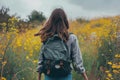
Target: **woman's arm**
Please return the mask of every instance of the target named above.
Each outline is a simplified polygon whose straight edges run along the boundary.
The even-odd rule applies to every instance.
[[[84,69],[83,63],[82,54],[80,49],[78,40],[76,35],[73,34],[73,36],[72,34],[73,40],[71,44],[71,55],[74,69],[77,73],[82,74],[82,75],[84,79],[84,80],[88,80],[88,78],[85,72],[85,67]]]

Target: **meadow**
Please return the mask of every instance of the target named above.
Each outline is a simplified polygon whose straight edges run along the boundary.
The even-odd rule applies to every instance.
[[[118,16],[114,16],[116,17],[97,18],[89,20],[79,19],[71,21],[73,20],[69,20],[70,26],[69,32],[73,32],[77,37],[79,39],[79,43],[83,58],[84,64],[89,80],[119,80],[120,74],[120,49],[117,49],[116,44],[117,46],[116,40],[117,42],[117,34],[116,36],[118,26],[120,26],[120,21],[119,23],[120,17]],[[17,29],[13,27],[11,29],[11,31],[7,32],[0,32],[0,76],[1,80],[37,80],[37,75],[36,69],[38,61],[39,54],[41,45],[40,37],[35,37],[34,34],[37,33],[42,26],[43,25],[40,25],[34,28],[27,29],[23,27],[23,30],[25,31],[20,31]],[[73,71],[72,73],[73,75],[73,80],[83,80],[81,75],[80,75]],[[7,24],[6,23],[2,23],[3,26]],[[12,22],[11,25],[12,26]]]

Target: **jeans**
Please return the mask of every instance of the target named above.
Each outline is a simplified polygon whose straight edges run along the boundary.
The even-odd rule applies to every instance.
[[[71,72],[68,76],[59,78],[52,78],[46,75],[45,76],[45,80],[72,80],[72,75]]]

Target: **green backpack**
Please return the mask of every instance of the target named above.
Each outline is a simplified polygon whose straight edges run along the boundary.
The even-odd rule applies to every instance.
[[[47,40],[42,47],[41,51],[42,51],[43,60],[42,65],[43,65],[42,68],[42,72],[47,75],[51,77],[63,77],[68,75],[71,71],[70,62],[71,64],[70,56],[67,45],[61,38],[59,38],[58,34],[55,34],[55,35]]]

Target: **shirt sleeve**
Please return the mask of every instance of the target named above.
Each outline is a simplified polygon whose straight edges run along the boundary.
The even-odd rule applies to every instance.
[[[73,38],[73,42],[71,44],[71,52],[72,62],[74,70],[78,73],[82,73],[85,72],[85,69],[83,65],[83,61],[81,52],[79,47],[79,43],[77,38],[78,37],[74,35]]]
[[[42,54],[43,44],[42,44],[39,55],[39,59],[38,63],[37,70],[38,73],[42,73],[42,68],[43,56]]]

